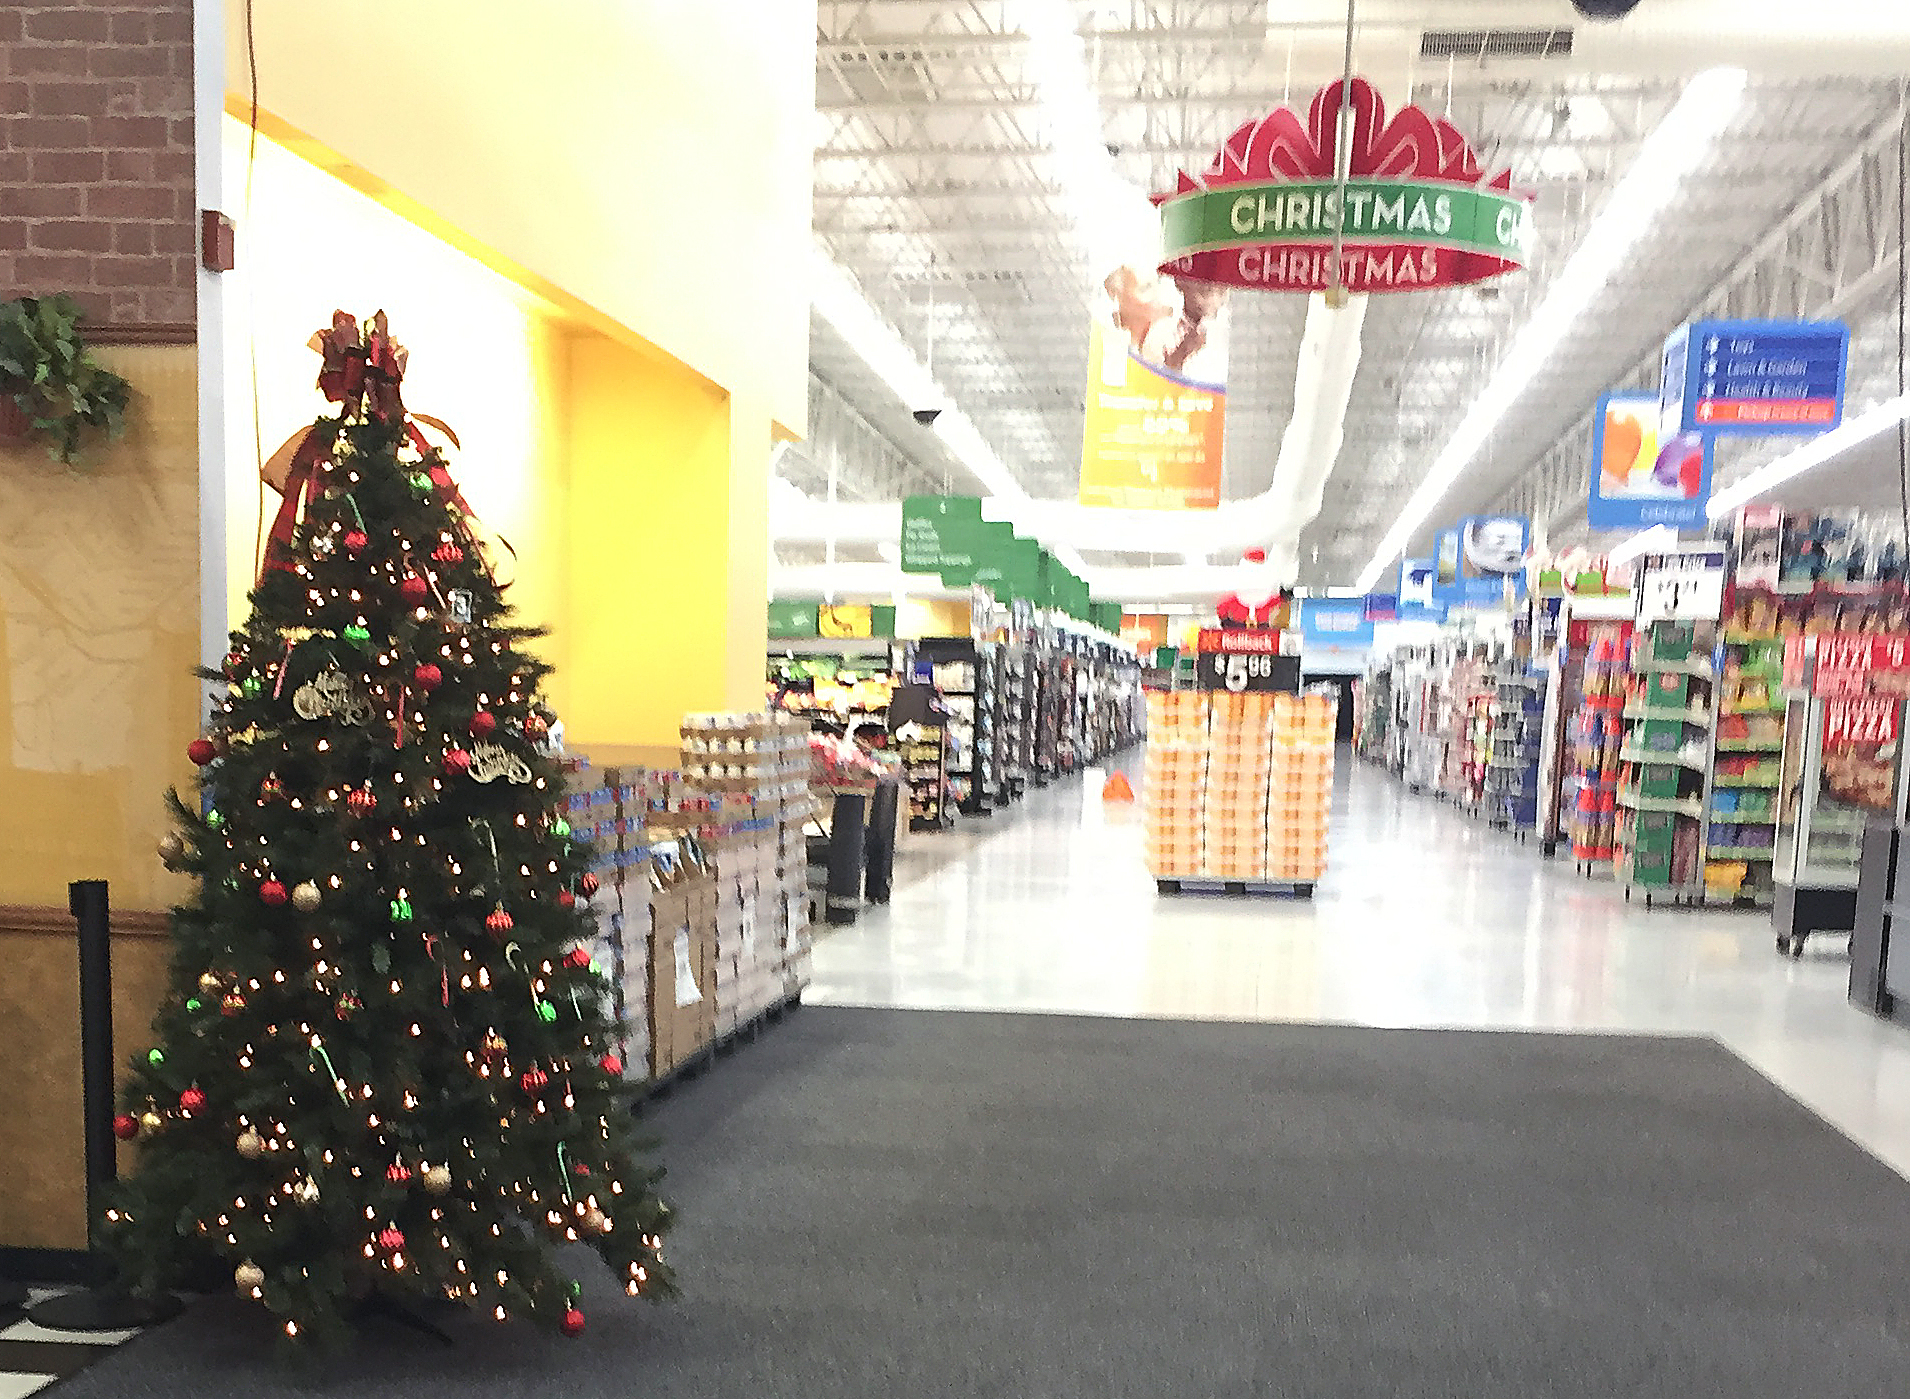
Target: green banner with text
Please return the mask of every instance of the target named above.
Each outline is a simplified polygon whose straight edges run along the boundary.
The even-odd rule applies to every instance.
[[[901,568],[908,573],[939,573],[947,586],[966,587],[974,580],[977,553],[982,541],[981,500],[977,497],[939,496],[909,496],[903,500],[900,546]]]

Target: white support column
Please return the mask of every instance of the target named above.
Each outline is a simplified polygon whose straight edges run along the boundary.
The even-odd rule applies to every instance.
[[[228,462],[224,387],[227,332],[223,275],[206,270],[202,259],[197,271],[198,450],[199,458],[200,661],[215,667],[228,650]],[[223,186],[221,129],[225,90],[226,0],[193,0],[195,189],[197,208],[230,211]]]

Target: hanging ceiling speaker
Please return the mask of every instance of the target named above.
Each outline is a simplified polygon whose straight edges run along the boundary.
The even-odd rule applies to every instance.
[[[1613,19],[1622,18],[1636,8],[1640,0],[1572,0],[1573,5],[1581,14],[1594,19]]]

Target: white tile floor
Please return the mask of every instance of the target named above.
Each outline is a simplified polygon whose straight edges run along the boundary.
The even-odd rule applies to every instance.
[[[1336,1022],[1377,1025],[1685,1033],[1713,1036],[1905,1175],[1910,1175],[1910,1029],[1879,1022],[1848,1005],[1843,947],[1826,939],[1799,964],[1776,955],[1768,913],[1647,908],[1537,852],[1341,753],[1328,874],[1312,902],[1159,895],[1142,865],[1138,810],[1101,808],[1101,772],[1038,792],[1003,816],[967,857],[898,890],[893,903],[817,940],[811,1003],[1092,1013],[1128,1016]]]

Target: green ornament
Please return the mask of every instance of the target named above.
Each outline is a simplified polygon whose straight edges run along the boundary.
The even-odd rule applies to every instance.
[[[408,899],[401,898],[390,901],[390,914],[392,921],[402,923],[410,922],[413,917],[413,907]]]
[[[361,648],[369,644],[370,638],[370,630],[366,627],[354,624],[344,628],[341,634],[345,640],[353,645]]]
[[[567,837],[571,832],[571,826],[561,815],[554,818],[551,827],[552,833],[559,837]]]
[[[557,1014],[555,1005],[547,1000],[540,1000],[537,1004],[537,1013],[540,1020],[546,1023],[551,1023],[555,1021]]]
[[[196,997],[191,997],[185,1003],[185,1008],[192,1013],[196,1013],[202,1009],[203,1004],[200,998]]]
[[[210,829],[217,830],[222,829],[227,821],[225,816],[219,809],[214,808],[207,811],[204,819],[206,824]]]
[[[604,977],[604,971],[601,964],[598,960],[593,958],[589,964],[589,970],[592,975],[599,977]]]
[[[430,478],[426,473],[413,473],[409,479],[409,484],[414,494],[421,500],[428,500],[432,494],[433,486]]]
[[[248,698],[254,698],[263,690],[262,681],[256,676],[249,676],[241,683],[241,693]]]
[[[148,1050],[147,1059],[149,1065],[157,1067],[163,1064],[165,1057],[162,1051],[156,1047]]]

